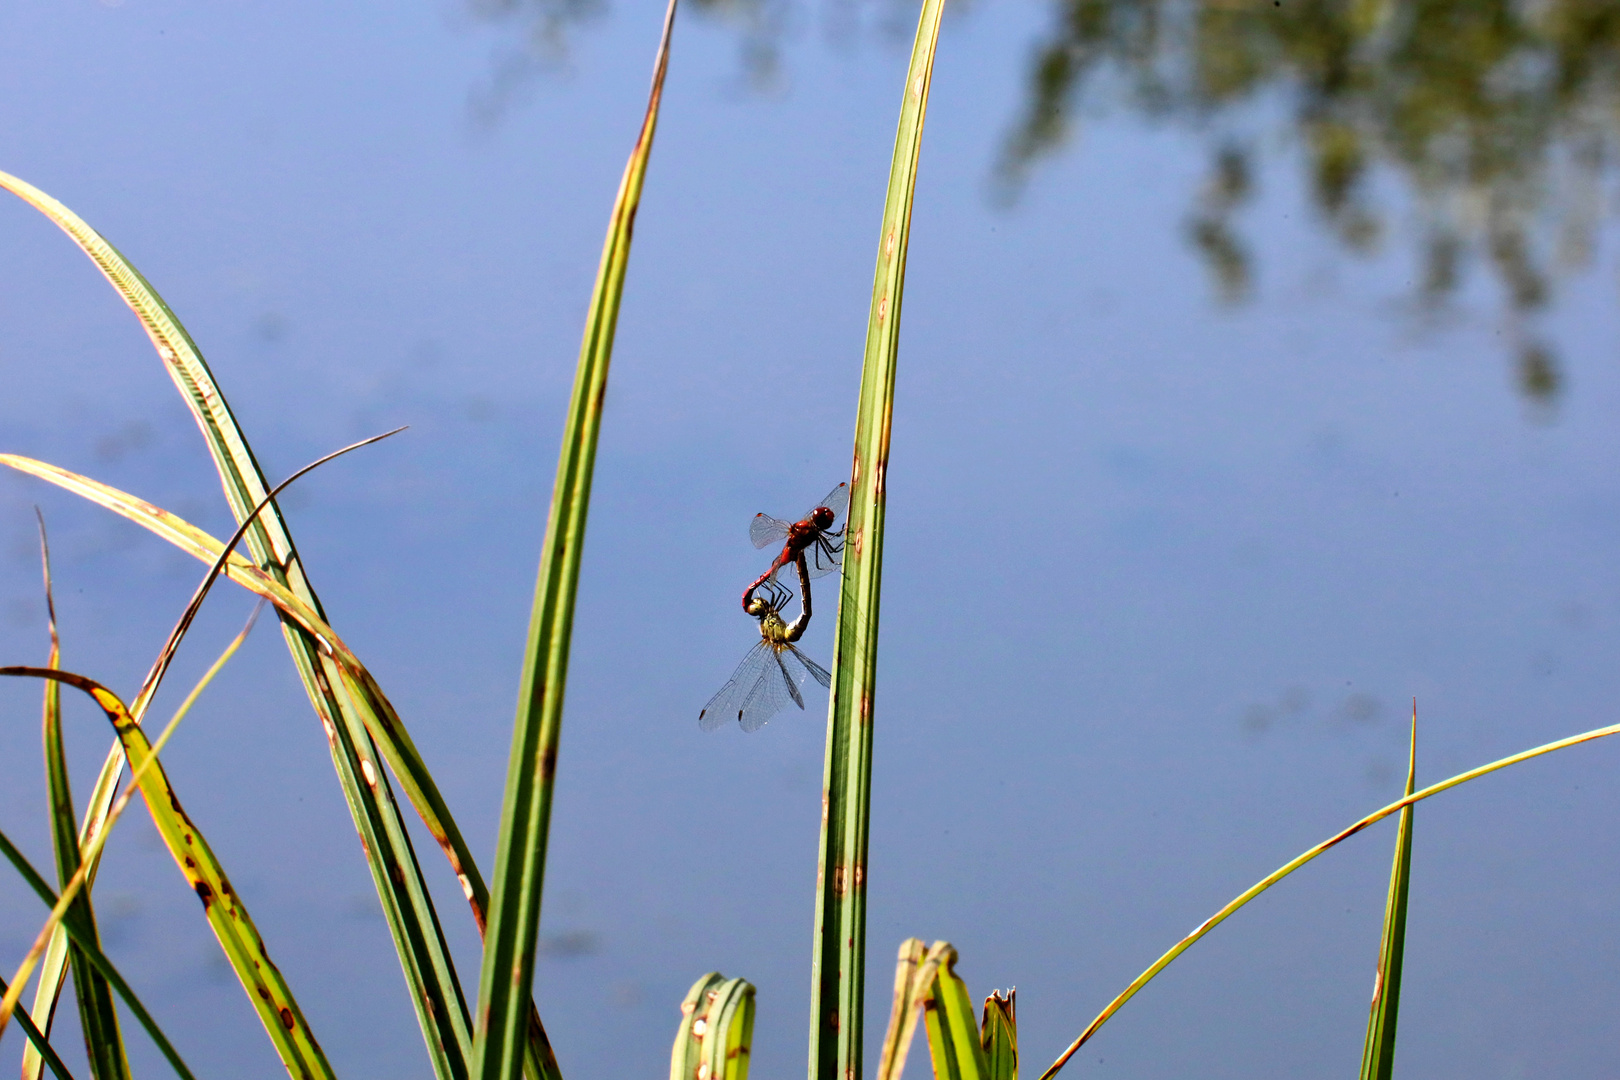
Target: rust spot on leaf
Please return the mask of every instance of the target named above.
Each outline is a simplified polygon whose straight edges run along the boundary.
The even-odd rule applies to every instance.
[[[540,765],[540,776],[543,782],[550,783],[554,777],[556,765],[557,751],[555,745],[547,748],[541,756]]]
[[[269,1001],[270,999],[270,994],[267,988],[262,985],[256,986],[256,992],[262,1000]]]
[[[284,1027],[289,1031],[293,1029],[295,1025],[294,1017],[290,1009],[286,1007],[282,1007],[279,1011],[279,1017]]]
[[[206,882],[198,880],[193,887],[206,909],[210,907],[213,897],[213,892],[210,886]]]

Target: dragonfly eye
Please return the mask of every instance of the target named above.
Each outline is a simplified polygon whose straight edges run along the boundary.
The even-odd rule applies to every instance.
[[[836,515],[829,507],[817,507],[811,516],[812,523],[819,529],[826,529],[831,525]]]

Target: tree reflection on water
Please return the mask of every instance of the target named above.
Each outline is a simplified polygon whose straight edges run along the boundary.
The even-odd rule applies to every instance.
[[[1255,257],[1236,226],[1236,214],[1254,197],[1257,147],[1273,145],[1277,117],[1303,159],[1312,202],[1326,228],[1352,252],[1370,253],[1380,245],[1393,214],[1374,196],[1375,178],[1392,177],[1404,196],[1394,213],[1414,218],[1420,264],[1417,298],[1429,311],[1441,308],[1461,288],[1469,262],[1482,260],[1502,288],[1508,334],[1517,353],[1519,387],[1534,403],[1551,404],[1561,387],[1558,359],[1535,325],[1560,278],[1589,264],[1620,147],[1620,0],[1053,0],[1052,23],[1031,60],[1025,100],[995,167],[996,192],[1012,203],[1039,162],[1064,146],[1079,114],[1121,104],[1148,117],[1191,125],[1209,142],[1209,176],[1185,226],[1223,299],[1239,302],[1252,291]],[[693,0],[700,12],[736,27],[752,82],[770,83],[790,0]],[[562,25],[595,8],[599,0],[471,0],[475,10],[528,25],[541,55],[554,55]],[[852,23],[852,0],[820,0],[832,19]],[[890,0],[866,0],[892,16]]]
[[[1294,142],[1302,149],[1313,203],[1332,234],[1353,251],[1371,251],[1386,229],[1371,184],[1380,171],[1399,177],[1418,211],[1422,264],[1420,298],[1433,307],[1457,291],[1467,259],[1483,256],[1502,286],[1519,351],[1519,388],[1534,400],[1551,401],[1560,385],[1556,356],[1533,332],[1533,315],[1548,304],[1556,278],[1589,262],[1620,139],[1620,2],[1595,0],[1058,0],[1055,24],[1033,59],[1023,117],[1008,137],[997,173],[1003,195],[1014,195],[1034,164],[1061,146],[1086,95],[1107,94],[1152,115],[1192,120],[1212,134],[1210,179],[1187,228],[1223,296],[1238,300],[1251,288],[1252,257],[1231,219],[1253,192],[1253,123],[1280,101]]]

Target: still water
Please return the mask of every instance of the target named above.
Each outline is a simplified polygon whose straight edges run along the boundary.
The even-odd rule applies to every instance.
[[[1610,2],[1069,3],[966,5],[949,16],[939,55],[915,211],[891,471],[870,885],[870,1029],[880,1034],[892,951],[906,935],[953,940],[971,991],[1018,985],[1025,1071],[1042,1068],[1133,975],[1252,880],[1396,794],[1412,699],[1420,711],[1419,783],[1618,718],[1620,625],[1620,321],[1615,247],[1618,7]],[[642,3],[284,5],[271,9],[21,1],[0,10],[0,165],[62,198],[130,256],[188,324],[273,478],[355,438],[408,422],[411,431],[302,480],[284,505],[332,621],[387,688],[486,864],[493,848],[520,650],[566,395],[609,202],[640,115],[661,11]],[[764,565],[745,537],[753,513],[795,514],[844,475],[880,205],[913,12],[899,5],[757,0],[683,12],[625,298],[580,597],[536,990],[566,1076],[658,1075],[686,986],[713,968],[758,985],[757,1076],[803,1069],[824,696],[753,734],[698,732],[696,714],[752,640],[736,594]],[[1415,1075],[1612,1077],[1620,749],[1599,742],[1495,776],[1419,807],[1399,1061]],[[225,863],[341,1076],[429,1076],[400,976],[315,720],[276,634],[261,628],[165,754],[177,788]],[[1217,930],[1120,1014],[1068,1070],[1117,1077],[1344,1076],[1360,1054],[1393,828],[1360,835]],[[229,522],[201,440],[134,321],[75,248],[20,202],[0,204],[0,446],[96,476],[223,534]],[[0,660],[37,663],[45,649],[32,505],[52,527],[66,666],[132,691],[202,570],[138,529],[21,476],[0,476]],[[274,1077],[282,1072],[149,823],[129,815],[96,888],[106,941],[201,1076]],[[48,865],[34,686],[4,686],[0,827]],[[247,598],[222,589],[172,678],[168,708],[247,615]],[[33,897],[0,880],[0,967],[16,964],[38,923]],[[475,983],[476,939],[453,881],[422,842],[448,932]],[[109,738],[95,714],[74,704],[70,736],[81,796]],[[828,663],[832,619],[822,615],[801,645]],[[141,1073],[162,1068],[131,1032]]]

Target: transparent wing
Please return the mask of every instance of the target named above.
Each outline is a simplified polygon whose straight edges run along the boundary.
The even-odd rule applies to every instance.
[[[826,507],[834,512],[834,523],[841,531],[846,515],[849,498],[849,485],[845,483],[840,483],[821,501],[816,504],[804,517],[808,518],[817,508]]]
[[[813,579],[835,572],[841,568],[844,541],[842,537],[823,534],[815,538],[803,551],[807,566],[808,576]]]
[[[762,642],[764,661],[758,678],[742,704],[739,717],[744,732],[753,732],[762,727],[792,699],[802,707],[802,699],[793,680],[788,674],[776,651]]]
[[[731,678],[711,699],[700,713],[699,726],[704,731],[716,730],[728,721],[742,719],[745,706],[756,687],[767,676],[777,677],[775,657],[769,646],[762,639],[748,652],[735,670]]]
[[[795,646],[789,644],[787,648],[793,656],[820,685],[825,688],[830,688],[831,678],[830,672],[823,668]],[[798,680],[802,683],[802,675]]]
[[[749,537],[755,548],[763,548],[773,544],[779,544],[785,541],[791,524],[759,512],[750,524]]]

